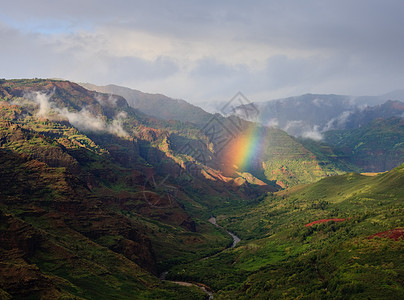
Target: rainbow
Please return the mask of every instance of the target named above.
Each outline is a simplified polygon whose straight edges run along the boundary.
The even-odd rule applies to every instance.
[[[226,163],[233,167],[237,171],[245,171],[252,167],[254,162],[261,155],[263,148],[263,134],[265,134],[265,130],[261,127],[255,125],[251,125],[245,131],[241,133],[230,142],[226,150]]]

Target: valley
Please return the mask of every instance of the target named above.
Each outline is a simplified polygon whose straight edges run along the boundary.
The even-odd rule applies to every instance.
[[[237,246],[237,245],[241,240],[238,236],[231,232],[226,230],[227,233],[232,237],[233,241],[231,248],[233,248]],[[210,223],[217,227],[222,227],[217,224],[217,221],[215,217],[211,217],[209,220]]]
[[[219,221],[241,236],[242,240],[238,247],[224,251],[216,256],[196,262],[175,267],[169,278],[198,281],[203,281],[216,290],[215,299],[239,299],[283,297],[310,299],[323,297],[342,298],[354,295],[360,298],[373,297],[382,298],[386,295],[393,298],[399,298],[403,291],[402,279],[403,245],[402,225],[403,205],[403,165],[390,172],[372,177],[355,174],[349,174],[321,180],[315,184],[275,193],[253,208],[228,215],[219,216]],[[384,228],[397,228],[389,232],[384,232]]]
[[[211,288],[205,285],[200,283],[190,282],[180,281],[176,281],[170,280],[169,282],[177,284],[183,286],[195,286],[201,288],[208,296],[209,300],[213,299],[214,295]],[[231,236],[233,240],[232,244],[229,248],[233,248],[237,246],[237,245],[241,240],[239,237],[232,233],[226,230],[227,234]],[[165,271],[161,273],[159,278],[163,281],[167,281],[166,279],[169,272],[170,271]],[[208,221],[215,226],[218,227],[222,228],[222,227],[218,225],[215,217],[211,217]],[[209,256],[202,258],[204,260],[208,259],[211,257]]]
[[[404,122],[401,102],[395,99],[352,113],[352,123],[321,132],[322,139],[311,139],[299,132],[283,131],[281,126],[267,126],[237,114],[227,116],[209,113],[187,102],[116,86],[100,87],[61,80],[39,79],[0,80],[0,294],[2,299],[36,298],[73,299],[333,299],[399,298],[404,294],[404,205]],[[306,95],[301,98],[278,102],[278,117],[285,113],[290,102],[328,103],[332,101]],[[334,111],[336,119],[347,107],[347,98],[341,98],[340,109]],[[299,118],[308,115],[307,124],[315,125],[312,115],[299,112]]]

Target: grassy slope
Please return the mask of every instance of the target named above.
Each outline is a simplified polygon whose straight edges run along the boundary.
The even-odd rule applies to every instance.
[[[264,162],[263,165],[266,177],[270,180],[276,180],[283,187],[294,186],[294,185],[314,182],[326,176],[341,174],[349,170],[354,170],[353,166],[345,163],[342,159],[338,162],[332,149],[322,149],[321,145],[313,144],[309,145],[309,141],[305,144],[291,137],[281,130],[274,129],[270,129],[267,136],[266,140],[268,144],[265,149],[263,157]]]
[[[404,227],[403,217],[404,189],[404,165],[389,172],[371,177],[353,173],[323,179],[314,184],[292,188],[267,197],[260,205],[233,215],[219,217],[218,221],[244,239],[236,249],[227,251],[209,259],[192,264],[174,268],[171,276],[205,282],[217,291],[219,299],[236,299],[300,298],[304,299],[323,298],[400,298],[404,291],[403,273],[404,259],[404,240],[395,241],[387,238],[367,239],[372,234],[391,229]],[[303,226],[312,221],[330,218],[346,218],[345,222],[329,222],[308,227]]]
[[[325,141],[331,144],[345,152],[351,162],[361,167],[364,171],[371,172],[382,172],[393,168],[403,163],[404,151],[404,118],[392,118],[385,120],[376,120],[368,125],[357,129],[349,130],[344,130],[330,131],[325,133]]]

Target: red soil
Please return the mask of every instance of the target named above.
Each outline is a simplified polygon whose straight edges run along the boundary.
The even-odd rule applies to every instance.
[[[328,222],[330,221],[339,222],[345,221],[345,219],[331,218],[333,219],[323,219],[315,221],[314,221],[310,223],[305,224],[305,227],[313,226],[314,224],[318,224]]]
[[[395,239],[393,240],[397,241],[401,238],[402,239],[404,239],[404,229],[402,228],[397,228],[395,229],[389,230],[384,232],[380,232],[372,235],[367,238],[370,239],[371,239],[377,236],[379,237],[386,238]]]

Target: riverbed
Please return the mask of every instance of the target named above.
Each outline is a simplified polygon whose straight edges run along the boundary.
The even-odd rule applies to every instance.
[[[169,281],[169,282],[184,286],[195,286],[203,290],[209,297],[208,299],[210,300],[214,299],[213,292],[210,288],[205,285],[198,283],[194,283],[179,281]],[[232,237],[233,241],[231,248],[234,248],[241,240],[240,238],[233,233],[225,229],[221,226],[217,224],[217,222],[216,217],[212,216],[208,221],[215,226],[223,229]],[[166,276],[168,273],[168,271],[166,271],[160,274],[160,280],[165,281]],[[208,258],[209,257],[205,257],[204,259]]]
[[[240,238],[233,233],[225,229],[226,232],[231,236],[233,240],[233,244],[232,244],[231,248],[234,248],[241,240]],[[217,223],[216,217],[211,217],[208,221],[212,224],[216,226],[217,227],[222,228],[224,227],[219,226]]]

